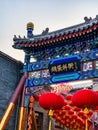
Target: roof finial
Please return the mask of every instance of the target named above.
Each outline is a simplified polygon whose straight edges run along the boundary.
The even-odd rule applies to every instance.
[[[96,19],[98,22],[98,15],[96,15]]]
[[[34,24],[32,22],[28,22],[30,23],[27,23],[27,37],[29,38],[33,37]]]
[[[47,27],[44,31],[43,29],[42,35],[44,35],[48,34],[49,28]]]
[[[86,16],[84,17],[85,23],[89,23],[92,19],[91,17],[89,18]]]

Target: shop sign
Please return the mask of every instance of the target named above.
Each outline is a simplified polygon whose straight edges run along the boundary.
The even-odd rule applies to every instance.
[[[54,60],[50,61],[49,65],[49,69],[50,75],[54,75],[68,73],[72,72],[70,73],[75,72],[77,72],[81,70],[80,67],[80,59],[79,61],[78,56],[73,56],[75,57],[69,57],[61,59]]]

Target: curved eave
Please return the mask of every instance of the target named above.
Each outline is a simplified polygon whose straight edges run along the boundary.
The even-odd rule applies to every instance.
[[[72,38],[84,35],[94,31],[98,28],[98,23],[94,24],[91,26],[87,28],[83,28],[82,30],[78,29],[75,33],[75,31],[67,33],[68,34],[60,34],[57,36],[54,35],[52,38],[52,36],[45,38],[40,39],[40,38],[36,40],[34,38],[33,40],[29,39],[24,39],[26,40],[22,39],[16,39],[14,42],[14,43],[13,47],[17,49],[29,48],[34,47],[46,45],[49,45],[57,43],[57,42]]]

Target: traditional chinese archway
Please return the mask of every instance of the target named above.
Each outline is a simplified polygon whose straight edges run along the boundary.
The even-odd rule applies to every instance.
[[[24,122],[25,124],[25,129],[29,130],[29,129],[33,129],[36,130],[37,129],[36,124],[35,115],[34,117],[33,103],[36,98],[38,101],[39,95],[37,92],[39,91],[40,95],[44,93],[45,93],[45,86],[49,91],[48,87],[54,84],[65,83],[73,81],[81,81],[89,79],[94,79],[98,78],[98,16],[95,16],[97,17],[93,19],[89,19],[82,23],[74,26],[55,31],[51,32],[49,32],[49,28],[48,28],[39,35],[34,35],[33,32],[34,28],[34,24],[30,22],[27,25],[27,37],[20,37],[14,36],[13,41],[14,41],[13,48],[23,50],[25,53],[23,69],[20,71],[23,75],[19,83],[3,116],[0,122],[0,130],[4,130],[13,110],[19,95],[21,95],[19,110],[19,119],[18,126],[17,130],[23,130],[24,128]],[[70,129],[74,128],[75,129],[84,129],[85,126],[84,119],[90,117],[93,111],[90,110],[88,115],[83,114],[83,110],[74,106],[70,100],[71,96],[67,97],[65,93],[65,104],[67,104],[60,109],[62,110],[54,110],[53,115],[53,117],[58,124],[62,127],[66,127]],[[28,115],[28,121],[25,122],[25,120]],[[33,123],[34,128],[33,127],[31,128],[31,127]],[[25,113],[27,109],[28,113]],[[35,97],[35,93],[37,93],[36,95]],[[89,122],[89,126],[90,128],[90,124]],[[29,98],[32,97],[33,95],[33,98]],[[32,61],[33,58],[33,63]],[[74,123],[77,122],[76,124]]]

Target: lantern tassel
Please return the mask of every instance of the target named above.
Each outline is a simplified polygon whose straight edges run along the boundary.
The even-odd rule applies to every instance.
[[[88,123],[86,118],[86,125],[85,130],[88,130]]]
[[[52,125],[52,121],[50,116],[49,123],[49,129],[47,130],[51,130]]]
[[[86,119],[85,124],[85,130],[88,130],[88,119]],[[85,114],[88,114],[89,110],[88,112],[88,108],[85,108],[84,111]]]
[[[52,125],[52,121],[51,117],[53,114],[53,110],[51,108],[49,111],[49,119],[50,117],[49,122],[49,129],[47,130],[51,130]]]

